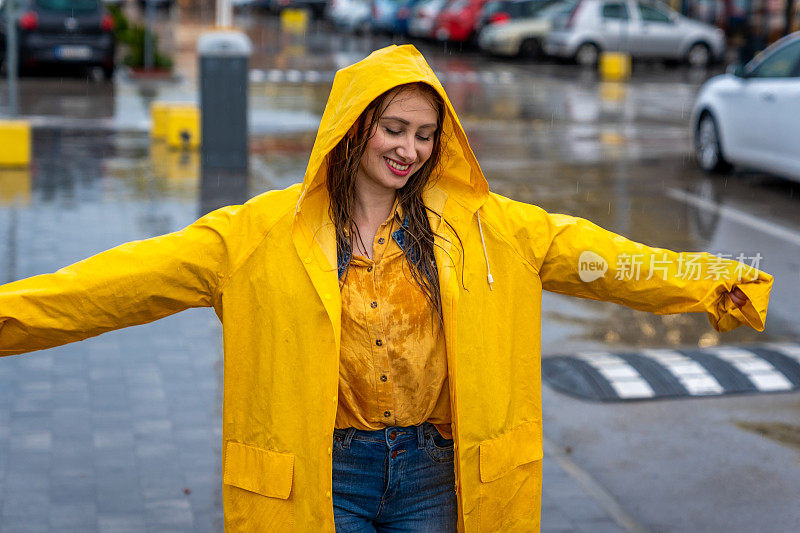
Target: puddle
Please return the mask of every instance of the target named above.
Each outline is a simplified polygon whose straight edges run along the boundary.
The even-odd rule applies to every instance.
[[[781,422],[762,423],[737,420],[733,422],[737,427],[757,434],[770,439],[784,445],[800,450],[800,425],[794,425]]]

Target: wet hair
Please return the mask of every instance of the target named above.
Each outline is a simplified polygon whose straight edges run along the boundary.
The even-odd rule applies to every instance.
[[[327,187],[330,197],[330,215],[335,227],[338,258],[347,257],[343,276],[347,275],[351,255],[346,252],[353,249],[353,238],[360,238],[353,214],[356,195],[356,176],[369,139],[375,133],[378,120],[396,97],[407,91],[419,91],[431,104],[437,113],[437,127],[433,135],[432,152],[427,161],[411,176],[403,187],[397,191],[397,198],[407,219],[405,257],[413,279],[441,320],[442,312],[440,288],[434,255],[435,237],[439,236],[429,227],[428,212],[441,216],[423,203],[422,193],[428,184],[438,178],[443,151],[442,133],[445,114],[445,105],[440,95],[429,85],[422,83],[412,83],[398,86],[380,95],[368,105],[349,132],[330,152],[327,159]],[[404,223],[395,213],[397,224]]]

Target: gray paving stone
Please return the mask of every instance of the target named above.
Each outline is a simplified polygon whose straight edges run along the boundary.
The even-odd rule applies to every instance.
[[[52,503],[48,509],[49,515],[49,525],[52,531],[62,531],[71,528],[76,529],[91,530],[96,529],[97,521],[97,510],[91,498],[86,500],[67,504],[63,503]]]
[[[100,513],[97,518],[98,530],[99,533],[140,533],[146,529],[144,516],[140,514],[110,513]]]

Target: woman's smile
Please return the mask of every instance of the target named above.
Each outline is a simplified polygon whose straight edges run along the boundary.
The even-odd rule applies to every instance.
[[[384,156],[384,158],[388,167],[394,174],[398,176],[403,177],[409,174],[412,164],[403,165],[394,160]]]

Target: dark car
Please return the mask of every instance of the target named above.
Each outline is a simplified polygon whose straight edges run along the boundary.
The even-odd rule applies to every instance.
[[[105,79],[111,79],[115,68],[115,50],[114,21],[106,11],[101,0],[14,0],[19,52],[19,69],[23,70],[54,65],[101,66]],[[5,59],[6,32],[5,5],[0,16],[0,27],[2,58]]]
[[[321,19],[323,17],[328,4],[328,0],[272,0],[272,10],[278,13],[286,9],[304,9],[310,11],[314,18]]]

